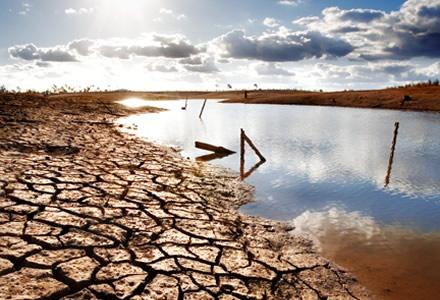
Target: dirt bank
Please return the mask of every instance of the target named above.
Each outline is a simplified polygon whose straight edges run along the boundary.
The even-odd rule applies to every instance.
[[[380,90],[362,91],[326,92],[302,92],[260,91],[248,92],[248,99],[243,99],[244,95],[239,98],[233,98],[225,102],[239,103],[260,104],[285,104],[308,105],[337,106],[348,107],[371,108],[394,109],[412,110],[433,111],[440,111],[440,86],[426,86],[422,87],[401,88]]]
[[[116,118],[133,112],[110,102],[113,98],[99,99],[87,95],[47,97],[36,95],[2,95],[0,99],[0,299],[290,299],[365,299],[370,297],[353,277],[315,253],[310,242],[300,236],[292,236],[285,225],[239,214],[236,209],[249,199],[249,188],[237,180],[236,176],[210,166],[186,160],[171,150],[120,133],[112,123]]]

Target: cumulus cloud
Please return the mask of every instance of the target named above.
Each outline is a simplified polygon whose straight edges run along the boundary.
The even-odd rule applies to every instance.
[[[94,13],[94,8],[81,8],[77,9],[73,8],[68,8],[66,9],[65,10],[65,14],[68,15],[83,15],[90,14]]]
[[[420,71],[416,65],[405,62],[399,63],[387,62],[385,63],[382,62],[378,63],[373,63],[349,65],[340,65],[324,63],[319,63],[315,65],[315,75],[327,80],[334,80],[340,82],[378,82],[376,83],[384,82],[393,83],[405,82],[415,80],[419,80],[430,79],[425,76],[423,78],[419,75]]]
[[[79,40],[75,40],[69,43],[68,46],[69,49],[72,50],[76,51],[79,55],[85,56],[90,55],[91,51],[91,47],[93,46],[94,42],[91,40],[86,39],[83,39]]]
[[[20,45],[14,46],[8,49],[10,56],[13,58],[21,59],[30,61],[33,60],[47,61],[58,62],[72,62],[77,61],[76,57],[72,53],[71,54],[67,48],[59,46],[52,48],[39,48],[32,44],[26,44],[24,45]]]
[[[191,72],[206,73],[215,73],[219,72],[219,70],[216,65],[214,60],[212,57],[202,56],[196,56],[192,57],[180,60],[180,62],[186,70]]]
[[[294,24],[305,26],[309,30],[314,30],[343,39],[356,47],[355,55],[360,58],[368,60],[399,59],[410,59],[416,57],[440,58],[440,0],[407,0],[398,11],[388,13],[383,11],[367,9],[355,9],[345,10],[335,7],[324,9],[321,17],[308,17],[295,20]]]
[[[181,65],[182,64],[195,65],[199,65],[203,63],[202,57],[200,56],[194,56],[186,58],[180,60]]]
[[[270,18],[268,17],[263,20],[263,24],[268,27],[273,28],[280,26],[280,25],[279,21],[273,18]]]
[[[216,39],[213,43],[218,49],[223,57],[228,57],[240,59],[253,59],[265,61],[297,61],[309,58],[334,57],[343,57],[353,51],[353,47],[348,43],[340,39],[325,36],[316,31],[307,31],[299,32],[291,31],[281,26],[277,32],[265,33],[259,36],[247,36],[243,30],[234,30]]]
[[[280,3],[278,4],[289,6],[297,6],[303,2],[303,0],[281,0],[277,2]]]
[[[163,22],[164,20],[164,18],[173,19],[179,21],[185,20],[187,18],[185,14],[179,14],[174,12],[173,10],[165,8],[161,8],[159,11],[159,13],[161,16],[154,19],[155,22]]]
[[[258,63],[253,66],[253,68],[258,75],[265,76],[294,76],[295,74],[284,68],[279,65],[281,64],[275,63],[268,63],[262,62],[264,63]]]
[[[39,48],[33,44],[17,45],[9,48],[9,53],[11,57],[19,59],[28,60],[54,61],[58,62],[67,61],[77,61],[79,56],[99,55],[104,57],[111,58],[128,59],[135,56],[149,57],[186,58],[197,54],[201,51],[196,46],[191,44],[184,36],[178,35],[164,35],[152,34],[135,40],[123,39],[93,40],[85,39],[75,40],[65,45],[60,45],[49,48]]]

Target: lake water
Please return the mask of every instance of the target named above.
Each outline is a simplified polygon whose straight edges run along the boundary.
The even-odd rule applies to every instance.
[[[434,113],[308,106],[224,104],[209,100],[202,117],[198,117],[203,101],[190,99],[186,111],[180,108],[186,104],[184,100],[167,101],[145,101],[144,104],[169,109],[163,113],[134,115],[120,120],[123,125],[137,124],[137,130],[124,129],[152,141],[180,148],[184,157],[195,158],[210,153],[194,148],[194,141],[200,141],[221,146],[239,152],[241,127],[268,160],[245,179],[256,188],[255,201],[241,208],[242,213],[291,222],[297,231],[312,237],[323,255],[353,272],[363,283],[382,299],[432,299],[440,295],[440,186],[440,114]],[[239,153],[210,162],[238,171],[240,167]],[[260,159],[247,147],[245,170],[250,170]],[[395,122],[400,122],[391,171],[389,165]],[[386,179],[389,170],[388,185]]]

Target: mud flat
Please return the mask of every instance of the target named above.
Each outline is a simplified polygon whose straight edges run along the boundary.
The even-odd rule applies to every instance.
[[[171,149],[160,147],[119,132],[113,123],[116,118],[135,112],[127,110],[109,101],[99,101],[86,97],[63,97],[51,98],[34,95],[2,95],[0,99],[0,299],[271,299],[369,299],[369,294],[352,276],[316,253],[311,242],[303,237],[290,234],[290,228],[283,224],[238,214],[237,208],[251,199],[251,189],[237,180],[236,175],[214,167],[184,159]]]

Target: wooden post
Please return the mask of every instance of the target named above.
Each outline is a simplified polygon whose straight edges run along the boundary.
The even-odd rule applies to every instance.
[[[391,151],[387,170],[387,174],[385,180],[385,187],[389,186],[392,167],[394,159],[395,150],[397,139],[399,127],[399,122],[396,122],[395,125],[394,135],[392,143]]]
[[[243,181],[244,178],[245,169],[244,171],[245,164],[245,146],[244,131],[245,130],[241,129],[240,138],[240,176]]]
[[[224,148],[225,147],[216,146],[209,144],[201,142],[196,141],[195,143],[195,147],[199,149],[201,149],[214,152],[216,153],[227,154],[231,154],[235,153],[234,151]]]
[[[180,109],[185,110],[187,109],[187,105],[188,99],[186,99],[185,102],[185,106],[184,106]]]
[[[262,161],[266,161],[266,159],[265,158],[253,143],[250,139],[245,133],[243,129],[241,129],[244,140],[244,141],[248,143],[248,144],[254,151],[260,159]]]
[[[205,99],[201,110],[199,116],[199,118],[201,118],[207,101],[207,99]]]
[[[259,166],[263,164],[266,160],[265,158],[257,148],[246,134],[244,130],[242,129],[241,128],[240,139],[240,176],[242,180],[246,178],[252,174]],[[253,149],[256,154],[260,159],[260,162],[255,165],[249,172],[245,173],[245,143],[249,143],[247,144]]]

